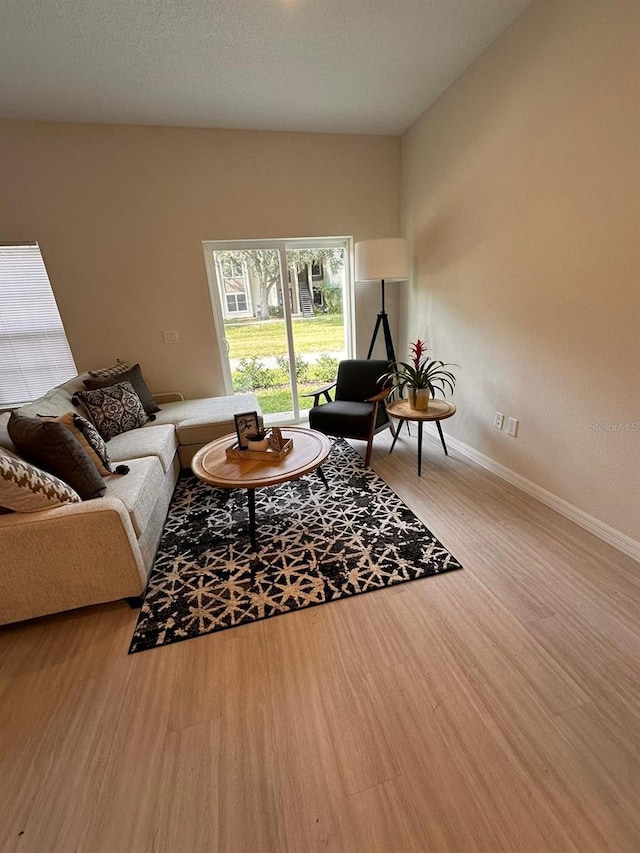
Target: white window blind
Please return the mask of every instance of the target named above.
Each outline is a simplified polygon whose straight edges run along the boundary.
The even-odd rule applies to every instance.
[[[33,400],[54,386],[74,376],[77,372],[38,243],[0,246],[0,406],[9,406]]]

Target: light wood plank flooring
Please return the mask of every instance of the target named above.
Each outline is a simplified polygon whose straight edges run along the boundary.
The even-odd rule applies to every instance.
[[[126,653],[136,617],[124,603],[113,603],[0,630],[0,851],[55,853],[305,853],[317,850],[361,853],[485,853],[637,853],[640,849],[640,565],[454,452],[446,459],[436,439],[426,437],[422,479],[417,479],[415,439],[404,434],[391,457],[387,435],[376,437],[373,466],[464,565],[465,569],[133,656]]]

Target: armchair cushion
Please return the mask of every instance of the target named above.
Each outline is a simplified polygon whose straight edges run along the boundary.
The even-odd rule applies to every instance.
[[[336,400],[364,401],[378,394],[383,387],[379,381],[380,377],[390,370],[389,362],[385,360],[374,360],[352,359],[342,361],[339,365],[335,396]]]
[[[364,402],[342,401],[334,401],[313,408],[310,413],[310,427],[328,435],[338,435],[346,437],[367,439],[370,431],[373,404]]]

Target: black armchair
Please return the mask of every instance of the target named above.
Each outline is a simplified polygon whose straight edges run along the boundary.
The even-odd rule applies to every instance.
[[[308,395],[314,397],[314,404],[309,413],[309,423],[311,428],[328,435],[363,440],[367,442],[365,466],[369,466],[374,435],[387,427],[392,428],[383,402],[392,390],[391,382],[384,387],[379,383],[379,378],[390,370],[390,363],[385,360],[360,360],[354,359],[339,362],[337,381],[329,384]],[[331,400],[330,390],[335,387],[335,400]],[[322,396],[326,402],[319,403]]]

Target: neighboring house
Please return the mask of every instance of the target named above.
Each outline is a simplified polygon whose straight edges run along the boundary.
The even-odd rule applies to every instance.
[[[313,316],[327,311],[326,292],[330,288],[342,289],[341,274],[335,275],[321,263],[313,263],[304,265],[290,264],[287,272],[290,309],[293,316]],[[260,316],[260,280],[245,262],[235,259],[229,262],[226,271],[218,262],[217,270],[221,301],[225,319],[236,319]],[[269,289],[268,302],[271,314],[277,317],[280,313],[281,305],[278,288],[274,286]]]

